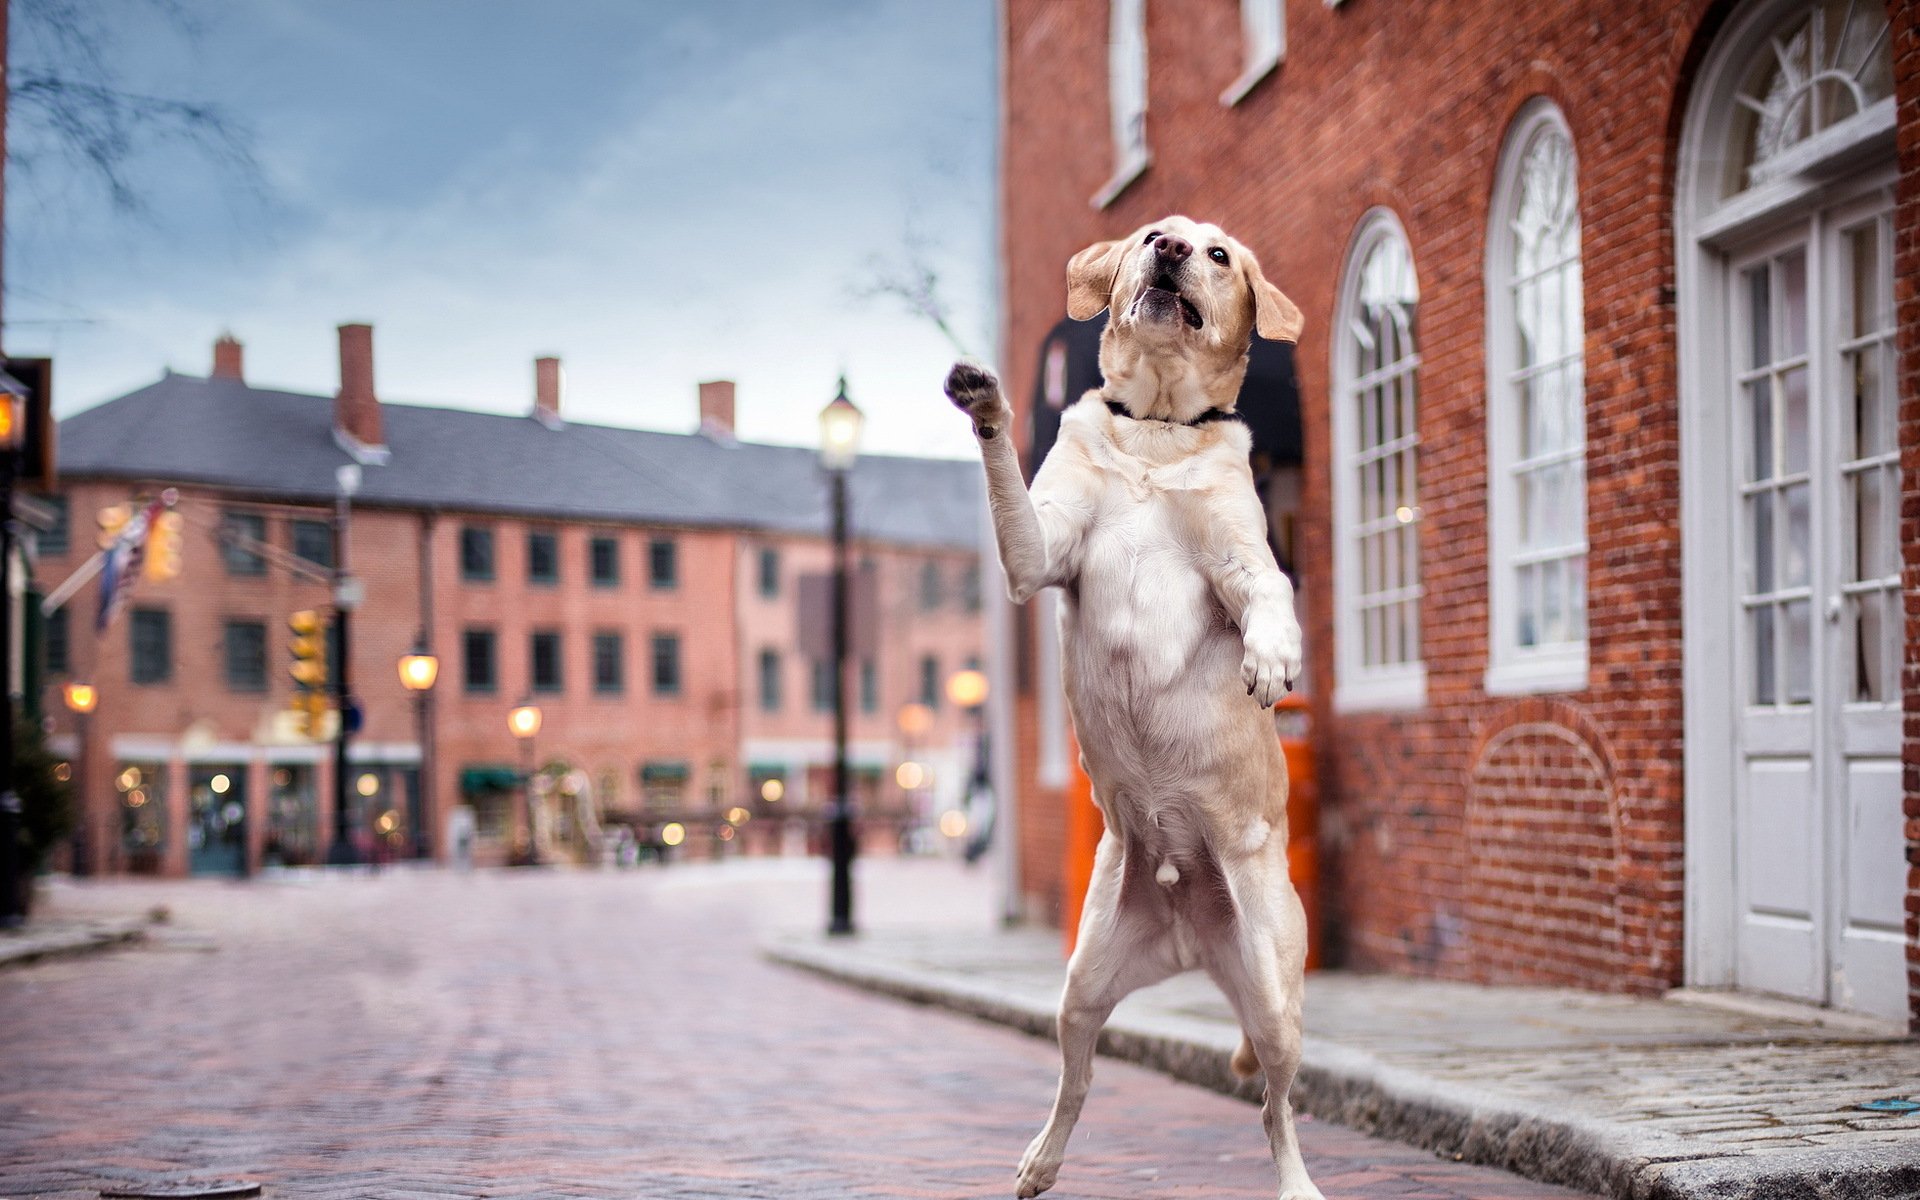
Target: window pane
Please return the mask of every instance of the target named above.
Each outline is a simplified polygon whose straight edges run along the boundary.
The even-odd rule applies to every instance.
[[[759,688],[760,704],[763,711],[773,712],[779,710],[782,704],[781,660],[778,651],[764,648],[759,655]]]
[[[45,670],[52,675],[70,671],[70,609],[64,606],[45,616],[44,638]]]
[[[676,544],[671,538],[653,538],[649,544],[649,578],[651,586],[657,588],[670,588],[677,585],[677,565]]]
[[[655,634],[652,639],[652,668],[654,693],[661,695],[675,695],[681,691],[681,672],[679,638],[673,634]]]
[[[595,635],[593,644],[594,662],[594,684],[596,692],[607,693],[617,693],[624,689],[623,637],[618,632],[603,632]]]
[[[1747,498],[1749,520],[1749,591],[1756,594],[1768,593],[1774,590],[1773,519],[1774,494],[1770,492],[1763,492]]]
[[[1786,474],[1802,473],[1808,470],[1810,446],[1808,395],[1808,370],[1802,367],[1786,371],[1781,377],[1781,395],[1783,424],[1783,455]]]
[[[1891,323],[1883,312],[1881,281],[1879,225],[1877,221],[1855,228],[1847,234],[1848,262],[1851,285],[1849,290],[1851,335],[1855,337],[1865,336],[1889,327]]]
[[[590,540],[590,562],[592,582],[598,586],[611,586],[617,584],[619,579],[619,544],[615,538],[608,536],[597,536]]]
[[[494,578],[494,547],[493,534],[491,530],[468,527],[462,529],[460,545],[462,578],[474,581],[488,581]]]
[[[1785,541],[1783,559],[1783,587],[1802,587],[1808,584],[1810,576],[1810,485],[1800,484],[1783,489],[1782,495],[1785,523]]]
[[[1771,363],[1771,319],[1769,278],[1767,266],[1761,265],[1745,271],[1745,282],[1748,301],[1748,316],[1749,366],[1756,369]]]
[[[1806,257],[1804,251],[1796,250],[1778,259],[1781,312],[1780,317],[1783,358],[1792,358],[1806,354],[1808,329]]]
[[[1775,704],[1775,670],[1774,605],[1764,604],[1749,610],[1750,633],[1752,652],[1752,696],[1754,704],[1765,705]]]
[[[138,684],[153,684],[166,682],[171,676],[171,632],[169,611],[158,609],[134,609],[129,615],[130,671],[131,682]]]
[[[555,533],[542,531],[530,531],[527,537],[527,553],[528,577],[530,582],[549,584],[558,581],[558,563],[557,540]]]
[[[779,555],[777,549],[769,547],[760,549],[758,557],[758,590],[761,596],[769,598],[777,597],[779,593]]]
[[[1852,596],[1854,637],[1851,649],[1854,683],[1851,698],[1857,702],[1877,702],[1889,699],[1890,685],[1887,669],[1888,656],[1884,652],[1890,616],[1893,611],[1891,592],[1872,591]]]
[[[1773,458],[1772,383],[1770,379],[1763,377],[1747,384],[1749,431],[1749,481],[1759,481],[1771,478],[1774,470]]]
[[[295,520],[291,522],[292,550],[296,556],[320,567],[331,569],[333,565],[333,530],[327,521],[305,520]]]
[[[1891,524],[1889,507],[1894,503],[1888,468],[1872,468],[1862,471],[1851,480],[1854,491],[1851,576],[1853,580],[1873,579],[1895,575],[1899,572],[1898,547],[1883,533]]]
[[[471,692],[492,692],[496,686],[495,636],[491,630],[466,630],[463,635],[464,689]]]
[[[1784,604],[1785,698],[1788,703],[1802,704],[1811,700],[1811,609],[1809,600],[1797,600]]]
[[[229,690],[245,692],[257,692],[266,690],[266,631],[264,623],[249,621],[228,621],[225,626],[225,673]]]
[[[262,513],[228,512],[223,514],[222,559],[228,574],[239,576],[259,576],[266,572],[266,561],[263,555],[246,546],[266,543],[266,519]]]
[[[563,686],[561,652],[561,637],[557,631],[540,631],[532,634],[530,641],[530,675],[532,690],[551,692],[561,690]]]

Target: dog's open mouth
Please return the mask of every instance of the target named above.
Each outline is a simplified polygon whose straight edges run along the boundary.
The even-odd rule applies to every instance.
[[[1196,307],[1180,293],[1171,279],[1163,275],[1150,282],[1142,291],[1136,301],[1148,314],[1153,316],[1170,315],[1177,311],[1186,325],[1195,330],[1202,328],[1203,321]]]

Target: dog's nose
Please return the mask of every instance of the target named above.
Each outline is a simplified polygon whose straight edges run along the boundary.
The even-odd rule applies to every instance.
[[[1156,254],[1170,265],[1185,261],[1192,253],[1192,245],[1184,239],[1171,234],[1162,236],[1155,241]]]

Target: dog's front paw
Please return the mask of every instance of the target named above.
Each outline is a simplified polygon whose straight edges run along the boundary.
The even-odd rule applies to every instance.
[[[1047,1133],[1044,1129],[1031,1143],[1024,1155],[1017,1174],[1017,1196],[1022,1200],[1037,1196],[1052,1187],[1056,1181],[1062,1161],[1062,1155],[1047,1153]]]
[[[1263,708],[1275,704],[1300,675],[1302,668],[1302,642],[1297,624],[1290,623],[1285,630],[1263,631],[1250,630],[1246,637],[1241,680]]]
[[[1003,397],[998,379],[990,369],[976,362],[963,360],[953,366],[945,382],[945,392],[954,405],[966,413],[972,421],[977,435],[985,439],[993,438],[1010,421],[1011,411]]]

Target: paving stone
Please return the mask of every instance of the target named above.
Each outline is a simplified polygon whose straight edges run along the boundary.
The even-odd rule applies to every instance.
[[[0,1195],[92,1200],[102,1182],[167,1177],[259,1179],[271,1197],[453,1197],[710,1198],[1009,1197],[1014,1165],[1050,1104],[1058,1064],[1051,1045],[979,1022],[870,995],[765,963],[758,939],[813,927],[825,908],[824,869],[816,862],[750,862],[621,873],[401,873],[295,882],[104,882],[56,888],[51,902],[76,919],[170,907],[170,937],[119,953],[0,971]],[[1057,1197],[1272,1196],[1275,1187],[1256,1108],[1125,1063],[1103,1063],[1058,1187]],[[1309,1119],[1301,1128],[1309,1164],[1322,1178],[1347,1180],[1331,1200],[1571,1200],[1575,1194]],[[963,938],[993,921],[989,882],[947,863],[863,862],[861,906],[876,937],[937,924]]]
[[[1866,1099],[1920,1094],[1920,1043],[1869,1022],[1830,1017],[1809,1020],[1701,1002],[1701,998],[1654,1000],[1550,988],[1493,988],[1449,982],[1325,972],[1309,976],[1304,1008],[1307,1040],[1294,1102],[1301,1108],[1441,1151],[1632,1200],[1666,1197],[1820,1196],[1826,1200],[1893,1200],[1920,1195],[1920,1116],[1870,1117],[1855,1106]],[[843,944],[807,936],[769,943],[770,956],[854,983],[1048,1036],[1064,970],[1055,935],[1034,931],[990,931],[963,938],[950,931],[899,930]],[[1193,1083],[1248,1094],[1224,1067],[1239,1033],[1224,999],[1203,976],[1189,974],[1138,993],[1119,1006],[1101,1044],[1103,1052],[1159,1067]]]

